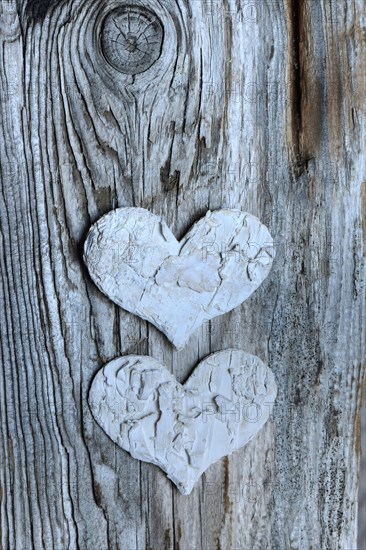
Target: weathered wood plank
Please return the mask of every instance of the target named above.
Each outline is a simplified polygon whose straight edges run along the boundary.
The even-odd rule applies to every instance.
[[[28,1],[1,0],[0,96],[1,128],[0,258],[1,412],[0,544],[2,548],[195,549],[356,549],[360,406],[365,367],[365,233],[366,229],[365,94],[365,1],[292,0],[244,1],[152,0],[148,6],[162,20],[165,36],[161,58],[149,70],[132,78],[107,64],[98,42],[104,15],[123,3],[119,0]],[[235,311],[213,321],[191,338],[184,350],[177,352],[156,329],[118,309],[94,287],[82,263],[82,244],[90,224],[116,206],[142,206],[163,217],[178,238],[210,208],[239,207],[259,217],[277,241],[277,258],[271,275],[251,299]],[[210,468],[190,497],[180,496],[157,468],[135,461],[115,446],[93,420],[86,399],[91,379],[103,363],[123,353],[149,354],[168,366],[181,382],[208,353],[230,347],[240,348],[257,355],[274,370],[280,392],[271,423],[245,448]]]
[[[359,498],[359,506],[358,529],[358,550],[364,550],[366,547],[366,525],[365,521],[366,515],[366,391],[363,398],[363,403],[361,411],[361,440],[362,456],[360,477]]]

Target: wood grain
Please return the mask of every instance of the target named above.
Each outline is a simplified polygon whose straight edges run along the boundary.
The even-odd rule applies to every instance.
[[[148,5],[165,27],[161,56],[149,69],[135,76],[123,73],[108,64],[99,44],[104,17],[122,0],[1,1],[0,96],[1,127],[0,260],[1,413],[0,544],[3,549],[37,548],[222,550],[307,549],[350,550],[356,548],[357,494],[360,457],[360,405],[365,372],[365,274],[366,228],[365,95],[365,5],[363,1],[222,0],[151,0]],[[184,350],[177,352],[156,329],[115,307],[94,287],[82,263],[82,246],[88,227],[105,213],[120,206],[141,206],[164,218],[178,238],[209,209],[240,208],[260,218],[277,242],[277,257],[271,275],[249,301],[222,318],[217,318],[191,338]],[[125,353],[147,354],[167,365],[182,383],[202,357],[233,346],[258,356],[274,370],[280,391],[271,421],[246,448],[212,466],[189,497],[179,495],[159,469],[136,461],[115,446],[93,420],[86,399],[92,376],[105,362]]]

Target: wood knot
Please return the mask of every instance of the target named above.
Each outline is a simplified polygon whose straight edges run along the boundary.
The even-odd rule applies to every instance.
[[[103,23],[101,35],[101,45],[104,56],[108,63],[121,72],[129,75],[133,75],[145,72],[158,60],[161,55],[164,35],[164,31],[163,26],[159,18],[151,11],[141,6],[126,5],[118,8],[110,12],[106,17]]]

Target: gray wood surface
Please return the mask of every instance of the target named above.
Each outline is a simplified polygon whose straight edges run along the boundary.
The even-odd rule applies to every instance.
[[[360,455],[360,406],[365,370],[366,131],[365,120],[365,0],[274,0],[252,1],[150,0],[148,7],[159,17],[165,31],[161,57],[149,69],[133,77],[110,65],[99,47],[103,17],[123,3],[119,0],[28,0],[1,0],[0,23],[1,190],[0,195],[0,327],[1,349],[0,390],[0,546],[4,549],[220,550],[350,550],[356,548],[357,496]],[[82,262],[82,246],[87,230],[101,215],[118,206],[142,206],[163,217],[178,238],[210,208],[238,207],[260,217],[276,240],[277,258],[270,276],[250,300],[230,314],[216,319],[191,338],[185,349],[177,353],[159,331],[117,308],[94,287]],[[115,446],[93,420],[86,400],[92,377],[106,361],[128,352],[147,354],[166,364],[181,382],[208,353],[231,347],[241,348],[260,357],[272,367],[280,390],[272,420],[247,447],[211,467],[189,497],[180,496],[158,468],[135,460]]]
[[[358,550],[366,550],[366,391],[364,395],[363,405],[361,411],[361,433],[362,455],[361,469],[359,493],[359,508],[358,527],[359,525],[358,534]]]

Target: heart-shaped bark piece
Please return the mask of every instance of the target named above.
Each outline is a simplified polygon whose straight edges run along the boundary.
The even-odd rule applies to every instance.
[[[150,322],[163,332],[177,348],[183,347],[190,335],[206,322],[237,307],[259,287],[270,271],[274,256],[273,241],[266,227],[255,216],[236,210],[221,210],[210,212],[193,226],[179,243],[162,219],[142,208],[122,208],[111,212],[101,218],[90,230],[84,246],[84,259],[93,281],[110,299],[126,310]]]
[[[182,494],[189,494],[202,473],[213,463],[243,446],[256,435],[269,418],[275,400],[277,389],[272,371],[257,357],[239,350],[226,350],[209,356],[201,362],[185,384],[181,385],[167,369],[151,357],[132,355],[115,359],[102,368],[94,378],[89,395],[89,403],[95,418],[111,439],[135,458],[155,464],[161,468],[176,485]]]

